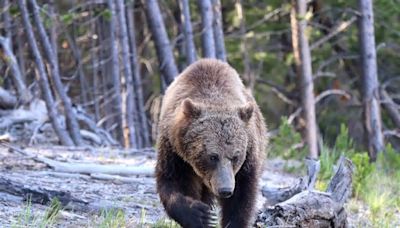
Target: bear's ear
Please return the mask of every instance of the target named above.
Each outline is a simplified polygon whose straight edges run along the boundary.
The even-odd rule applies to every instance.
[[[191,99],[187,98],[182,103],[182,109],[183,113],[186,117],[193,118],[198,118],[201,114],[201,107],[197,104],[194,103]]]
[[[248,102],[247,104],[239,108],[238,114],[239,114],[240,119],[247,123],[249,121],[253,114],[254,110],[254,105],[252,103]]]

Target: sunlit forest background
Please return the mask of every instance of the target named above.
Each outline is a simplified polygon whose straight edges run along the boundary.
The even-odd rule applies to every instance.
[[[297,173],[303,166],[293,166],[291,161],[301,161],[307,156],[321,159],[321,172],[317,184],[320,189],[325,189],[333,167],[340,155],[349,156],[356,168],[353,184],[353,197],[348,206],[349,213],[361,213],[356,223],[376,227],[393,227],[400,224],[400,91],[400,0],[374,0],[371,26],[362,22],[372,17],[363,18],[363,5],[373,1],[318,0],[305,1],[219,0],[190,1],[186,0],[125,0],[2,0],[0,6],[0,140],[23,146],[56,145],[101,148],[124,148],[132,152],[156,153],[153,149],[156,143],[158,122],[163,94],[173,79],[197,58],[217,58],[228,63],[237,70],[247,88],[252,92],[265,117],[271,141],[267,149],[269,159],[282,158],[285,162],[285,172]]]

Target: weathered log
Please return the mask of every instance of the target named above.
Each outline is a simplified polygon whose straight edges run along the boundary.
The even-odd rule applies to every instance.
[[[115,208],[110,202],[105,201],[95,202],[91,202],[76,198],[69,192],[38,187],[28,186],[13,180],[7,179],[0,176],[0,191],[8,194],[12,196],[7,198],[17,201],[18,197],[22,197],[22,201],[28,201],[31,203],[33,203],[45,205],[49,205],[53,199],[57,199],[61,204],[62,209],[68,210],[81,211],[86,213],[91,212],[95,213],[99,213],[104,210]],[[12,197],[13,196],[17,196],[17,197]],[[5,198],[4,196],[1,198]]]
[[[135,166],[135,167],[116,164],[108,164],[82,163],[74,163],[62,162],[50,159],[40,155],[34,155],[30,154],[23,150],[15,146],[0,142],[0,144],[5,146],[16,152],[21,154],[38,162],[44,163],[50,167],[55,171],[62,172],[72,173],[93,174],[97,173],[115,175],[132,175],[149,176],[153,176],[155,167],[153,166]]]
[[[314,183],[313,176],[309,176],[308,189],[300,192],[289,199],[273,206],[265,206],[259,213],[257,219],[254,225],[256,227],[271,227],[269,226],[289,227],[347,227],[347,216],[345,211],[343,205],[351,193],[351,185],[352,181],[353,165],[351,161],[345,158],[340,158],[337,170],[329,184],[327,192],[321,192],[310,189]],[[281,195],[274,193],[278,196],[285,196],[304,187],[304,178],[291,189],[294,191],[283,190]],[[314,173],[309,171],[309,174],[316,174]]]
[[[71,201],[76,200],[74,201],[80,202],[80,200],[73,198],[69,192],[58,191],[40,188],[32,188],[26,187],[22,184],[2,177],[0,177],[0,191],[3,192],[18,196],[22,196],[25,200],[29,200],[33,203],[46,204],[50,203],[53,198],[57,198],[61,203],[63,205],[67,205]]]
[[[308,174],[306,177],[300,178],[298,182],[292,186],[280,188],[272,188],[268,186],[264,186],[262,189],[262,194],[267,200],[268,205],[274,205],[278,203],[282,202],[303,191],[307,189],[312,190],[320,168],[320,162],[315,160],[310,159],[305,161],[308,165]]]

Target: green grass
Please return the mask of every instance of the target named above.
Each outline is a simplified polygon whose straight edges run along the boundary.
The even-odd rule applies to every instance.
[[[17,217],[17,220],[10,226],[14,228],[29,227],[35,227],[42,228],[55,227],[58,215],[59,215],[59,211],[61,210],[61,204],[57,198],[53,199],[49,206],[46,210],[44,214],[38,214],[33,212],[31,200],[28,200],[26,204],[23,209]]]
[[[336,139],[334,148],[323,145],[320,156],[320,161],[321,167],[316,186],[318,190],[325,191],[328,184],[334,172],[334,167],[342,154],[353,161],[355,168],[353,178],[353,187],[352,198],[347,208],[349,215],[351,213],[360,215],[359,219],[354,226],[359,227],[400,227],[400,154],[394,150],[390,144],[387,145],[385,151],[379,154],[376,163],[370,163],[368,153],[357,150],[348,134],[347,128],[341,124],[340,132]],[[295,151],[291,151],[286,148],[299,140],[297,136],[284,120],[276,137],[277,138],[270,140],[272,144],[276,143],[278,145],[270,145],[273,150],[273,155],[279,155],[286,159],[299,159]],[[284,169],[290,172],[295,168],[289,167]],[[291,144],[288,139],[293,142]]]
[[[153,228],[180,228],[179,224],[178,224],[175,222],[171,220],[164,218],[159,220],[156,223],[150,227]]]

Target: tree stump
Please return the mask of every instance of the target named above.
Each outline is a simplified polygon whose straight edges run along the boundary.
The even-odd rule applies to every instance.
[[[338,163],[336,172],[329,184],[326,192],[322,192],[313,190],[315,182],[319,169],[319,162],[313,161],[309,163],[308,176],[300,179],[298,183],[291,187],[275,189],[264,187],[262,191],[264,196],[268,199],[268,203],[264,207],[258,214],[254,227],[332,227],[336,228],[343,227],[347,227],[347,215],[343,206],[345,202],[349,197],[351,193],[352,175],[354,167],[351,161],[347,158],[341,157]]]

